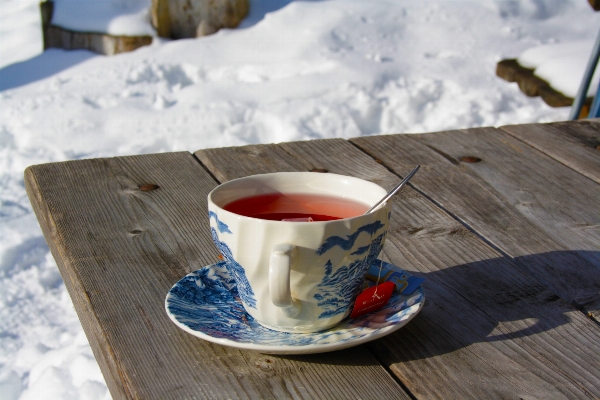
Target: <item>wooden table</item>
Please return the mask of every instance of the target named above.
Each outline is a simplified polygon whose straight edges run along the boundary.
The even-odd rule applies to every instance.
[[[600,398],[600,119],[567,122],[472,129],[412,135],[389,135],[199,150],[193,154],[183,152],[73,161],[32,166],[24,172],[27,192],[113,398],[167,399],[174,398],[326,398],[381,399]],[[418,163],[423,166],[410,185],[393,199],[393,215],[389,235],[381,257],[425,279],[426,304],[420,314],[402,329],[377,341],[338,352],[296,356],[273,356],[213,344],[187,334],[171,323],[164,310],[165,294],[183,275],[219,260],[208,226],[206,194],[220,182],[248,175],[279,171],[314,171],[353,175],[390,188]]]

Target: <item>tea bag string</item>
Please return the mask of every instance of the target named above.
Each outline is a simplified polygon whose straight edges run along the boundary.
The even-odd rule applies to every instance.
[[[378,287],[380,283],[380,280],[382,269],[383,260],[380,260],[380,264],[378,274],[377,280],[377,284],[375,288],[375,293],[374,291],[373,296],[374,298],[377,294]]]

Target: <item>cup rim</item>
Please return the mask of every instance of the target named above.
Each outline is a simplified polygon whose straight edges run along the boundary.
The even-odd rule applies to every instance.
[[[280,224],[285,223],[289,223],[289,221],[270,220],[247,216],[229,211],[224,208],[213,201],[213,197],[218,191],[227,189],[227,186],[235,185],[241,181],[251,178],[261,179],[276,175],[308,175],[318,174],[314,172],[298,171],[300,172],[279,172],[250,175],[230,180],[219,185],[209,192],[207,197],[209,207],[212,205],[218,209],[220,213],[244,219],[248,219],[270,223]],[[342,221],[350,221],[355,219],[368,217],[372,214],[375,215],[382,211],[388,209],[390,203],[386,202],[377,210],[369,214],[362,214],[351,217],[336,219],[337,220],[304,222],[296,221],[293,224],[302,225],[310,224],[314,226],[316,224],[322,225],[334,223],[338,223]],[[361,178],[333,173],[318,173],[320,175],[335,178],[334,177],[352,180],[365,184],[372,185],[374,189],[382,190],[380,198],[388,192],[384,188],[377,184]],[[371,204],[364,202],[370,207],[374,205],[378,199]]]

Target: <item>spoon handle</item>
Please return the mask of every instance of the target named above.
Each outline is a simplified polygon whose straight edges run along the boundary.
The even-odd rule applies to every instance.
[[[414,176],[419,169],[421,165],[417,165],[401,182],[390,191],[378,202],[371,208],[365,214],[371,213],[378,209],[390,198],[394,195]]]

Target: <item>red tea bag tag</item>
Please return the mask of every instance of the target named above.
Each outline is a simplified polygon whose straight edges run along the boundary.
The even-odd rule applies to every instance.
[[[394,282],[385,282],[381,284],[367,289],[357,296],[357,298],[350,318],[355,318],[375,311],[381,308],[387,304],[395,287]]]

